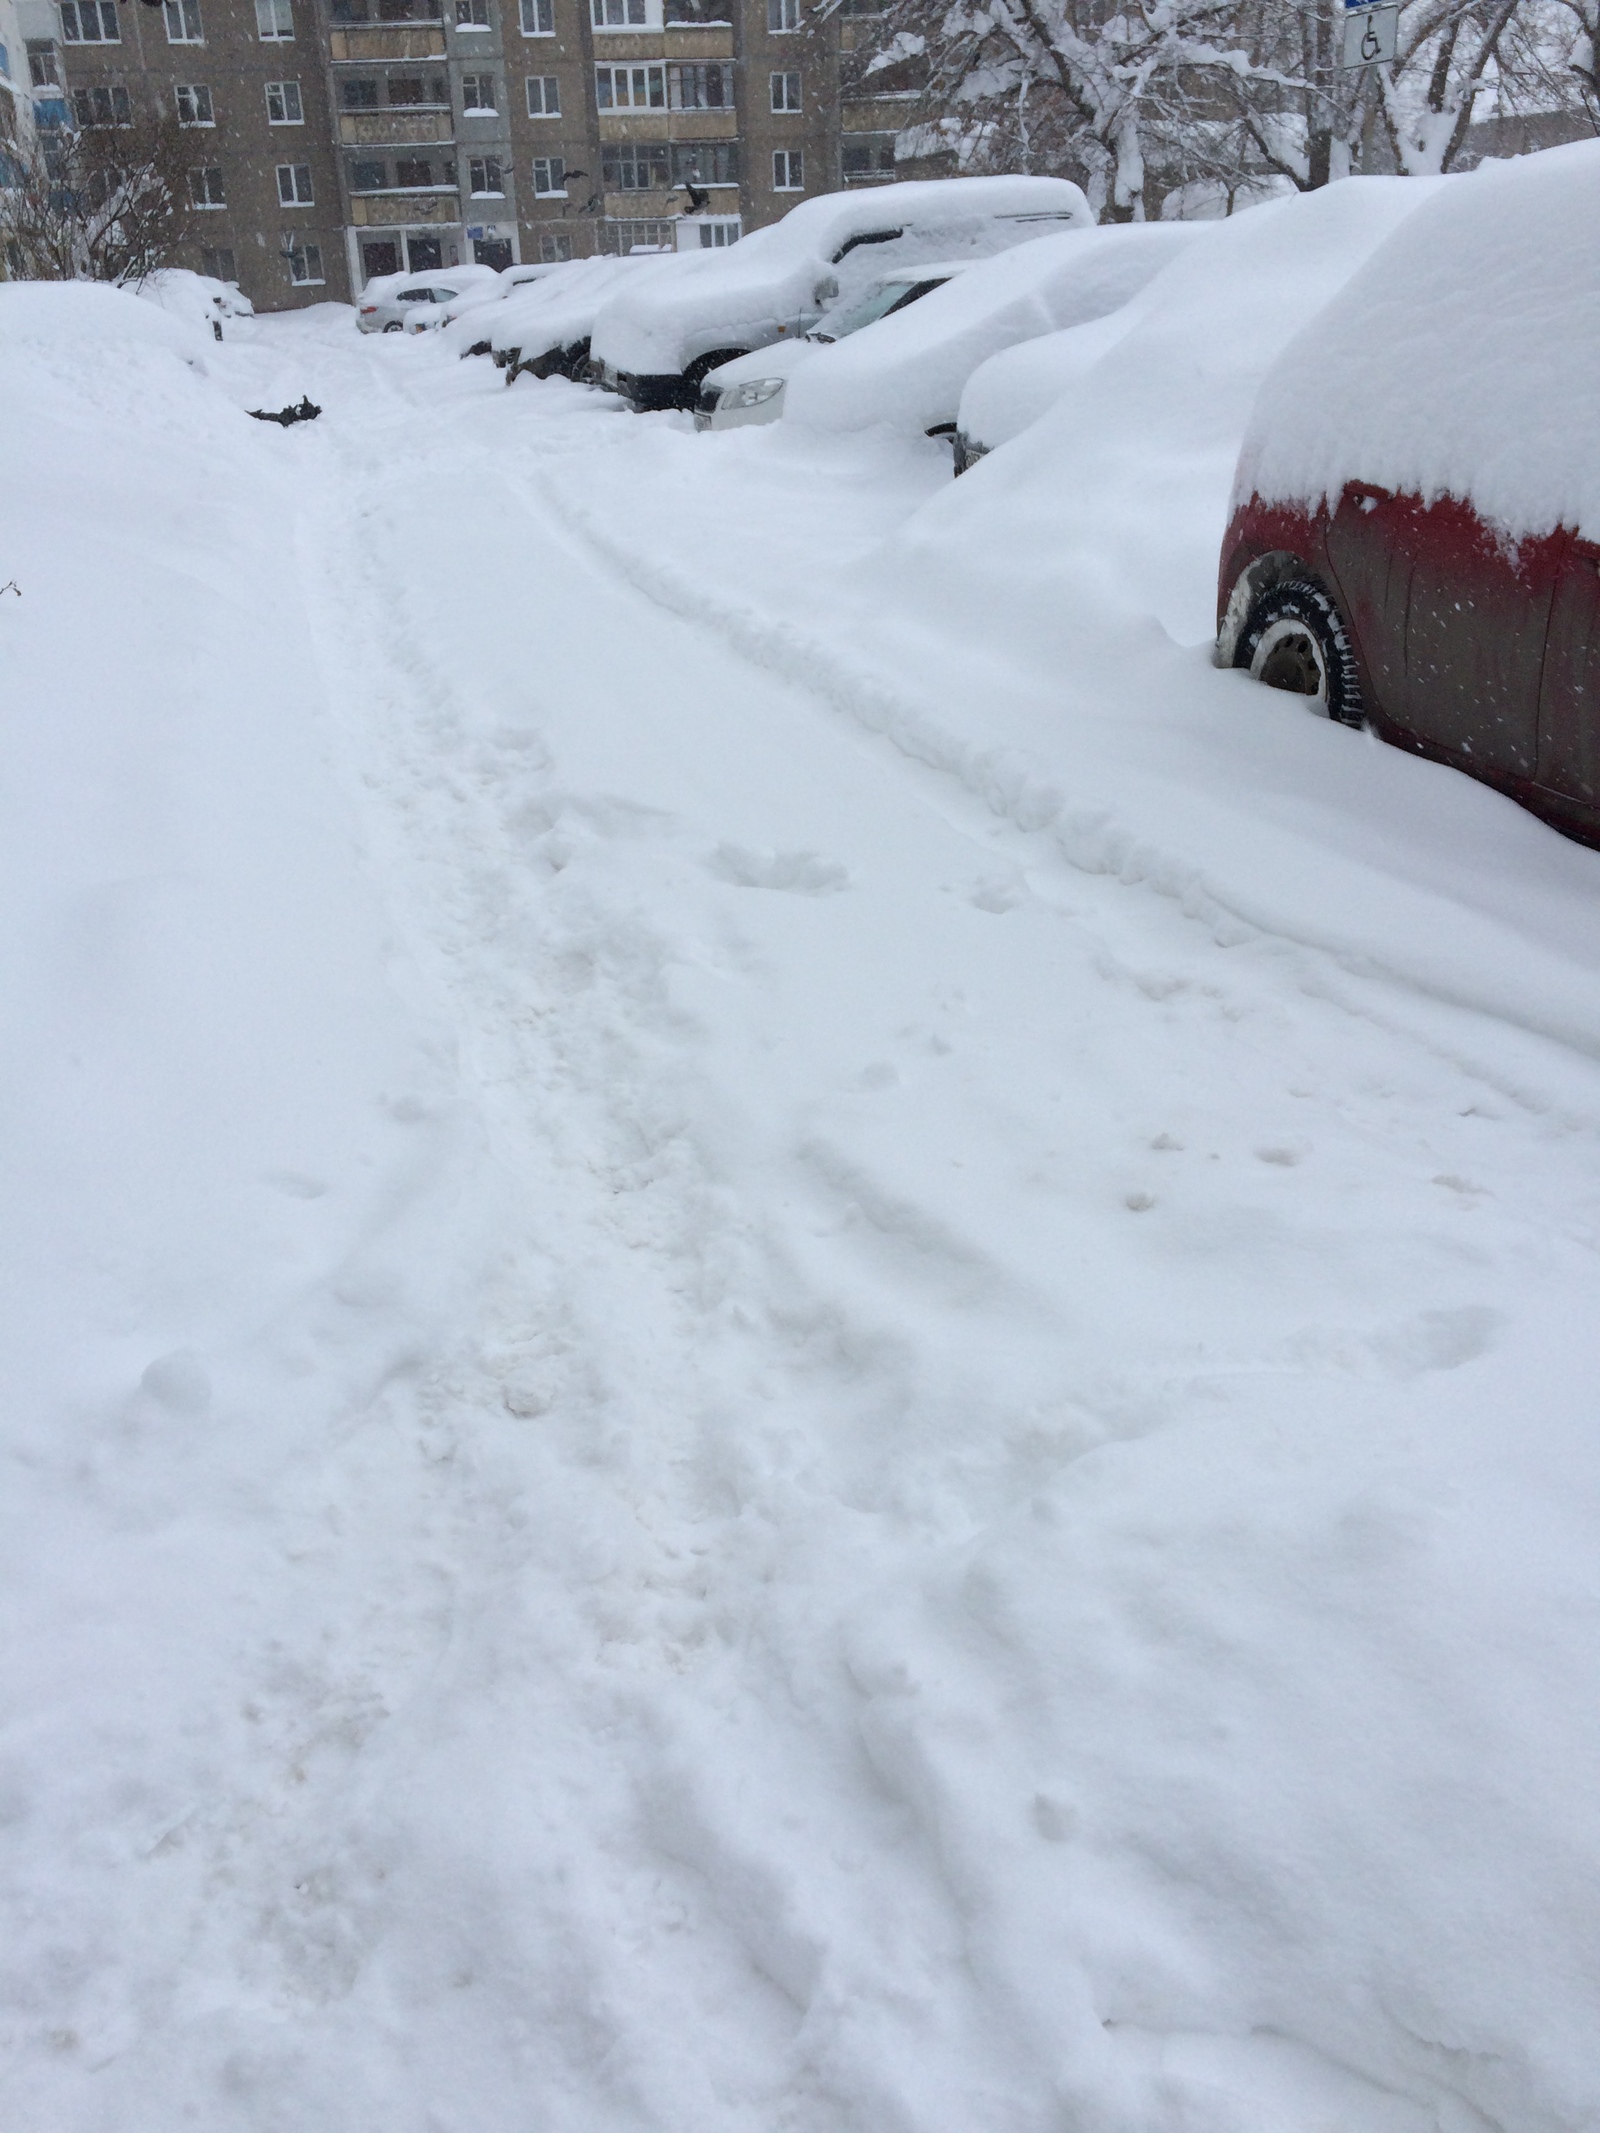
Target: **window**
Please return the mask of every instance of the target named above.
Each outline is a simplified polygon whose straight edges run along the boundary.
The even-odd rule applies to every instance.
[[[259,39],[263,41],[293,41],[294,33],[291,0],[254,0]]]
[[[469,158],[469,191],[473,197],[503,196],[502,168],[499,160],[495,156]]]
[[[593,26],[598,29],[612,29],[647,26],[646,0],[591,0]]]
[[[397,274],[401,269],[400,245],[396,239],[365,240],[360,247],[364,277],[369,280],[381,275]]]
[[[630,67],[600,67],[596,69],[597,105],[600,110],[621,109],[666,108],[666,69],[659,65]]]
[[[532,158],[532,172],[535,195],[540,197],[565,196],[566,178],[563,158],[555,156]]]
[[[741,222],[737,216],[713,220],[702,220],[698,223],[700,247],[704,249],[724,248],[738,242],[741,232]]]
[[[269,123],[273,125],[298,125],[303,123],[303,111],[299,81],[280,82],[270,82],[265,85],[265,92]]]
[[[29,40],[26,47],[28,56],[30,82],[33,87],[60,86],[56,48],[52,40]]]
[[[204,85],[174,85],[176,115],[180,126],[211,126],[215,123],[210,89]]]
[[[478,111],[493,113],[497,110],[495,80],[491,74],[465,74],[463,78],[463,110],[468,113]]]
[[[443,265],[442,240],[436,236],[412,235],[407,238],[408,271],[413,274],[438,271]]]
[[[456,29],[470,32],[487,31],[490,27],[487,0],[456,0],[455,11]]]
[[[279,202],[283,205],[314,204],[311,167],[305,163],[276,166],[276,176]]]
[[[120,86],[97,86],[72,91],[72,102],[75,121],[80,128],[126,126],[132,122],[128,90]]]
[[[553,0],[521,0],[520,11],[521,28],[523,36],[551,36],[555,34],[553,16]]]
[[[375,192],[385,190],[387,185],[386,163],[381,160],[360,160],[350,165],[350,184],[352,192]],[[384,271],[398,271],[397,268]]]
[[[669,151],[666,142],[606,144],[602,150],[602,175],[604,189],[608,191],[634,191],[664,188],[669,184]]]
[[[801,76],[800,71],[775,72],[770,75],[770,108],[773,113],[799,113],[801,109]]]
[[[767,12],[769,34],[781,34],[799,30],[801,26],[800,13],[800,0],[768,0]]]
[[[559,79],[555,77],[528,77],[525,84],[528,115],[532,118],[560,117]]]
[[[803,190],[803,156],[800,150],[778,150],[773,152],[773,190]]]
[[[540,257],[542,262],[555,263],[570,261],[573,257],[572,238],[567,232],[547,231],[540,234]]]
[[[115,0],[62,0],[60,9],[63,40],[68,43],[120,42],[120,27]]]
[[[203,42],[203,36],[199,0],[164,0],[164,14],[168,41],[173,44]]]
[[[191,205],[198,209],[220,209],[226,206],[223,173],[219,167],[190,170],[188,174]]]
[[[404,189],[422,189],[431,188],[435,182],[431,160],[424,158],[398,159],[395,166],[395,182],[398,187]]]
[[[202,271],[205,275],[227,282],[237,282],[237,273],[234,253],[230,247],[202,248]]]
[[[841,145],[841,175],[846,180],[868,177],[893,177],[895,173],[895,137],[892,133],[855,137],[845,136]]]
[[[447,83],[443,77],[397,76],[390,75],[387,80],[387,101],[392,106],[420,106],[429,105],[448,109]]]
[[[675,218],[617,218],[603,222],[600,229],[600,251],[609,256],[625,256],[634,251],[671,251],[675,249],[677,225]]]
[[[341,79],[341,100],[344,108],[353,110],[374,109],[379,104],[377,79],[366,78],[348,79]]]
[[[671,148],[673,184],[725,185],[738,183],[738,145],[736,141],[676,142]]]
[[[296,286],[320,285],[325,281],[320,245],[302,240],[293,233],[286,233],[283,242],[283,254],[287,264],[289,282]]]
[[[734,103],[734,78],[731,64],[680,64],[670,68],[670,103],[673,110],[731,109]]]

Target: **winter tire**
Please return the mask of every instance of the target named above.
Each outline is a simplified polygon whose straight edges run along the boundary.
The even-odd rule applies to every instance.
[[[403,330],[401,322],[397,321],[389,321],[382,329],[385,334],[392,333],[397,333]]]
[[[1358,727],[1364,719],[1359,676],[1348,629],[1335,601],[1322,585],[1310,578],[1298,578],[1268,588],[1253,603],[1238,642],[1234,662],[1263,684],[1305,697],[1309,707],[1338,722]]]

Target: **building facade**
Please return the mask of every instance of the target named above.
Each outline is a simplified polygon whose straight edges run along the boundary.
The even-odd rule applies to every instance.
[[[801,0],[332,0],[0,0],[27,16],[26,56],[35,93],[50,84],[74,125],[117,124],[136,106],[173,115],[193,144],[188,235],[180,263],[237,282],[260,310],[352,296],[373,274],[568,258],[675,243],[683,214],[693,216],[696,241],[714,246],[778,218],[801,197],[894,175],[894,96],[840,106],[840,67],[871,0],[809,13]]]

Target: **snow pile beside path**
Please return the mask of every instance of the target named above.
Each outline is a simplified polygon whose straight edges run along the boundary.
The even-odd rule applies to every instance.
[[[1336,499],[1347,480],[1358,478],[1431,501],[1444,494],[1466,499],[1511,536],[1544,535],[1560,524],[1600,536],[1600,319],[1600,143],[1585,142],[1490,165],[1454,181],[1381,250],[1289,348],[1262,390],[1238,471],[1236,494],[1278,500]]]
[[[197,315],[186,306],[167,307],[157,302],[144,302],[133,292],[103,283],[0,282],[0,353],[36,358],[53,350],[70,359],[93,357],[102,359],[119,350],[150,349],[168,351],[203,373],[210,332],[198,330]]]
[[[1359,179],[1256,208],[1208,229],[1205,239],[1165,268],[1117,319],[1072,330],[1089,337],[1093,360],[1082,373],[1073,364],[1072,332],[1060,337],[1065,394],[1042,420],[991,455],[926,508],[905,537],[905,552],[922,574],[937,573],[936,608],[946,614],[949,587],[977,613],[997,600],[1025,628],[1018,606],[1085,602],[1097,612],[1156,616],[1179,641],[1200,642],[1213,629],[1216,563],[1239,446],[1261,379],[1289,339],[1326,304],[1371,253],[1446,180]]]
[[[1074,231],[1038,238],[970,268],[907,308],[825,350],[789,382],[784,421],[820,429],[855,431],[883,424],[914,435],[955,418],[964,384],[978,365],[1008,344],[1077,325],[1117,310],[1211,226],[1146,224]]]

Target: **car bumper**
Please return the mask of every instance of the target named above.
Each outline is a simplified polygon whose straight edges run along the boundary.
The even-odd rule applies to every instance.
[[[680,374],[634,374],[617,372],[608,365],[602,365],[599,381],[606,389],[617,392],[635,412],[661,411],[668,409],[695,409],[699,396],[697,385]]]

